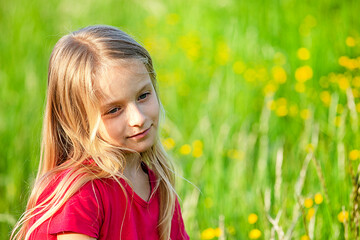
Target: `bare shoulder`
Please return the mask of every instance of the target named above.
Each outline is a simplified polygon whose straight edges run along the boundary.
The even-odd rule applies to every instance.
[[[67,233],[63,234],[58,234],[57,237],[58,240],[96,240],[96,239],[83,234],[73,233]]]

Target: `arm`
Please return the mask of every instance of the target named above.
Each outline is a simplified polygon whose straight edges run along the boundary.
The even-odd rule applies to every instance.
[[[67,233],[63,234],[58,234],[57,236],[57,240],[96,240],[96,239],[83,234],[73,233]]]

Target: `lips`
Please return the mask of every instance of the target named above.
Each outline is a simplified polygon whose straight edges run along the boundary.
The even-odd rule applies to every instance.
[[[149,128],[143,131],[128,137],[128,138],[139,139],[146,136],[149,131],[151,127],[151,125]]]

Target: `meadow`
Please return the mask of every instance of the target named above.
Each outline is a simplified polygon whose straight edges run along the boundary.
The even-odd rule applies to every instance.
[[[148,49],[153,58],[158,78],[161,99],[166,113],[161,130],[163,144],[173,159],[177,174],[176,180],[186,228],[192,239],[302,239],[359,239],[360,204],[360,134],[359,129],[360,103],[360,4],[357,0],[337,1],[333,0],[305,1],[296,0],[246,1],[227,0],[199,1],[180,0],[84,1],[48,1],[42,0],[28,1],[0,1],[0,239],[8,239],[11,229],[24,210],[31,186],[36,174],[40,152],[40,137],[46,87],[48,60],[53,46],[62,35],[87,25],[104,24],[116,26],[132,35]]]

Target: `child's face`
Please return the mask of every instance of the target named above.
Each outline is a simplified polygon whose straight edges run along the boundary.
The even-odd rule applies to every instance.
[[[98,85],[104,96],[100,102],[102,120],[100,126],[100,134],[105,140],[115,145],[131,149],[140,153],[145,151],[155,143],[157,133],[159,114],[159,103],[153,86],[150,77],[144,64],[138,60],[127,60],[125,63],[109,67],[105,77]]]

